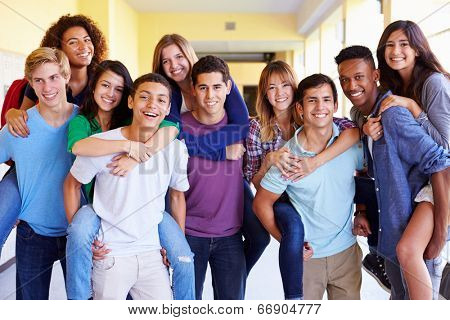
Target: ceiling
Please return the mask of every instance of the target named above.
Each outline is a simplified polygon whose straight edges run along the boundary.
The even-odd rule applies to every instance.
[[[129,5],[139,12],[207,12],[226,13],[230,12],[235,13],[287,13],[296,14],[304,0],[168,0],[164,1],[158,0],[125,0]]]

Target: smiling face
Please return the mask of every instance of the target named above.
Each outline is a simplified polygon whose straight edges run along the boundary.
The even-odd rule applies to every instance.
[[[124,87],[124,78],[109,70],[105,70],[99,78],[95,86],[94,93],[94,99],[98,106],[101,111],[108,112],[112,110],[117,107],[120,102],[122,98]]]
[[[199,108],[198,112],[211,116],[218,115],[224,112],[224,105],[227,95],[230,91],[231,87],[231,81],[224,82],[222,73],[218,72],[213,72],[209,73],[204,73],[198,74],[196,79],[196,83],[194,87],[194,94],[196,98],[197,104]]]
[[[405,73],[410,74],[414,67],[416,59],[417,53],[410,45],[410,43],[406,35],[403,30],[399,29],[400,30],[393,31],[388,38],[385,46],[384,57],[386,62],[388,66],[394,70],[399,71],[400,74]]]
[[[157,129],[160,123],[169,112],[170,104],[169,89],[160,83],[154,82],[145,82],[140,84],[133,97],[129,96],[128,103],[129,107],[133,109],[133,124],[137,124],[139,127],[143,127]]]
[[[191,68],[190,63],[181,50],[176,44],[171,44],[163,49],[161,55],[161,63],[164,71],[167,77],[178,83],[184,81],[189,77],[189,73]]]
[[[292,104],[294,97],[294,90],[288,81],[284,79],[278,74],[274,73],[269,77],[268,82],[268,87],[266,95],[267,99],[273,108],[274,112],[276,115],[281,112],[287,111]]]
[[[94,46],[90,37],[86,30],[80,26],[75,26],[66,30],[62,35],[61,48],[67,56],[71,65],[80,68],[89,66],[92,60],[94,53]]]
[[[342,62],[338,65],[339,78],[342,89],[345,95],[351,102],[355,106],[360,109],[365,113],[370,112],[374,102],[373,101],[377,94],[377,82],[379,79],[379,71],[372,66],[369,62],[363,59],[350,59]]]
[[[66,85],[69,79],[64,78],[61,73],[60,66],[55,63],[44,63],[31,72],[31,79],[30,83],[36,94],[39,100],[39,104],[50,108],[58,106],[67,100],[66,95]]]
[[[298,112],[303,116],[304,125],[309,127],[324,128],[331,125],[333,119],[333,115],[337,110],[337,102],[334,103],[332,87],[328,84],[322,84],[322,85],[306,89],[303,96],[302,104],[297,103]]]

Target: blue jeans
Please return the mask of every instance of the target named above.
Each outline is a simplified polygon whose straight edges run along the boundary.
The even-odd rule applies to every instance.
[[[195,255],[195,294],[197,300],[201,300],[208,262],[209,262],[211,270],[214,295],[215,300],[243,300],[245,294],[246,272],[245,259],[241,232],[231,236],[207,238],[191,236],[186,236],[188,242]]]
[[[65,277],[66,264],[65,260],[66,240],[66,236],[56,237],[49,237],[40,235],[34,232],[32,228],[25,222],[21,221],[17,228],[16,249],[16,288],[18,300],[48,300],[53,263],[60,260],[64,275]]]
[[[0,192],[1,196],[0,207],[0,257],[1,255],[1,250],[17,220],[20,213],[21,207],[21,199],[18,187],[16,172],[15,168],[11,168],[6,174],[0,182]]]
[[[254,213],[252,207],[254,196],[248,182],[244,178],[244,214],[242,230],[244,238],[244,250],[246,262],[246,269],[247,275],[259,259],[267,246],[270,242],[270,235],[264,228]]]
[[[292,205],[288,200],[284,201],[279,200],[273,206],[276,222],[282,235],[280,243],[279,254],[279,266],[283,284],[285,299],[303,299],[303,254],[304,232],[304,226],[300,216]]]
[[[92,296],[91,285],[92,256],[91,245],[100,227],[100,219],[94,211],[91,205],[86,205],[79,209],[68,228],[67,245],[67,264],[68,268],[67,279],[67,293],[69,299],[87,300]],[[172,217],[164,211],[163,218],[158,227],[159,231],[161,246],[167,250],[167,256],[173,269],[173,284],[174,298],[180,300],[194,300],[194,272],[193,255],[181,230]]]

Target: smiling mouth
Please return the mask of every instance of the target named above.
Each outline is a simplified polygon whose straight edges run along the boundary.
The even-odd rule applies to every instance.
[[[361,96],[363,93],[363,91],[360,91],[356,92],[350,92],[349,95],[354,98],[357,97]]]
[[[318,119],[323,118],[324,118],[328,115],[325,113],[317,113],[319,114],[314,114],[312,115],[316,118],[320,118]]]
[[[154,118],[158,117],[158,114],[151,112],[143,112],[145,116],[149,117]]]
[[[285,98],[280,98],[274,100],[277,102],[284,102],[288,100],[288,99],[286,96]]]
[[[212,106],[216,105],[217,103],[217,101],[213,101],[209,102],[206,102],[206,105],[211,107]]]
[[[176,69],[172,71],[171,70],[171,74],[176,75],[180,74],[183,70],[183,68],[178,68],[180,69]]]
[[[112,104],[116,101],[114,99],[110,99],[102,97],[102,101],[103,101],[108,104]]]
[[[42,94],[43,97],[48,100],[51,100],[56,97],[57,93],[53,93],[51,94]]]
[[[91,55],[90,52],[83,52],[85,53],[77,54],[78,57],[84,58],[87,58]]]

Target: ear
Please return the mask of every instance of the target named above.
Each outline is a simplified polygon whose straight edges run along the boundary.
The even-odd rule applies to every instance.
[[[191,91],[194,97],[196,97],[195,85],[193,84],[191,88]]]
[[[168,116],[170,114],[171,106],[171,101],[169,104],[165,115]]]
[[[299,116],[302,117],[303,117],[303,108],[301,104],[299,104],[301,103],[297,101],[295,104],[295,107]]]
[[[232,84],[231,80],[228,80],[226,84],[227,88],[227,95],[230,94],[232,86]]]
[[[133,109],[133,100],[130,94],[128,97],[128,107],[131,109]]]
[[[336,101],[334,104],[334,108],[333,111],[334,109],[333,113],[337,112],[338,108],[338,104]]]
[[[376,83],[377,82],[380,80],[380,71],[379,69],[375,69],[373,72],[373,79]]]

